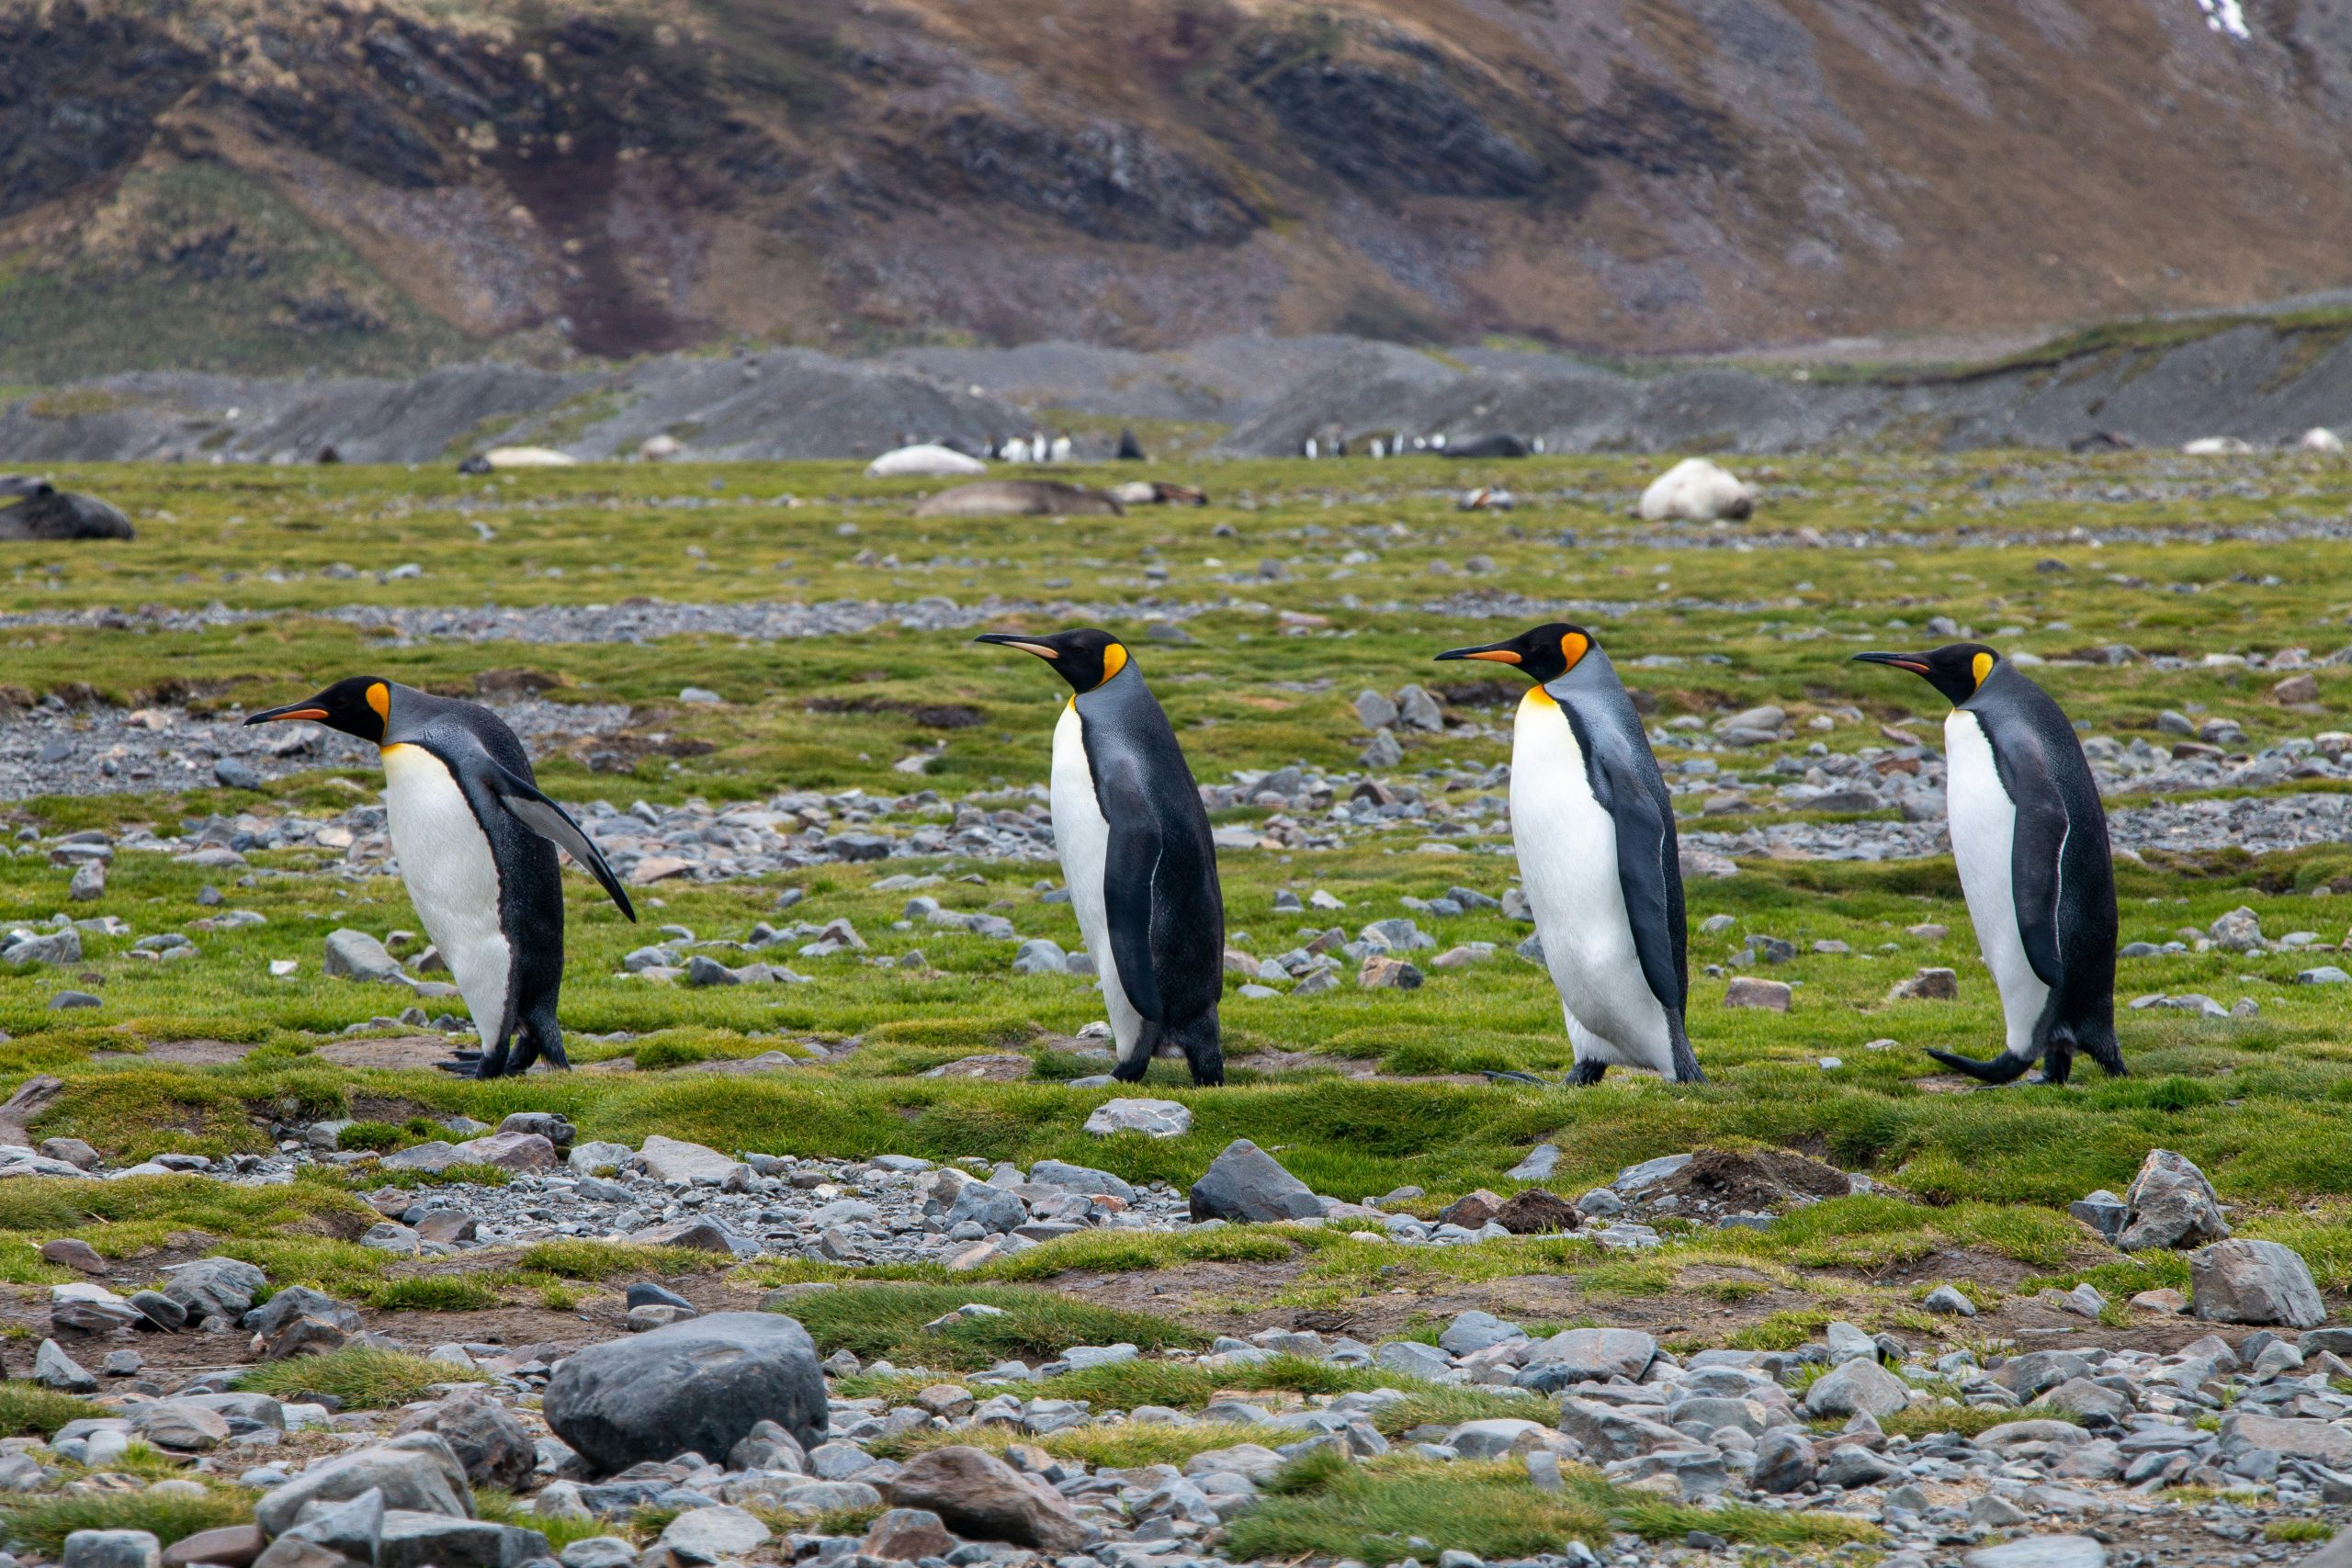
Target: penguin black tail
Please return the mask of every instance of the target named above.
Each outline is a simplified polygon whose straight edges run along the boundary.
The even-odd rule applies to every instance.
[[[1686,1084],[1705,1083],[1704,1076],[1696,1060],[1694,1052],[1681,1021],[1670,1020],[1672,1081]]]
[[[1986,1084],[2007,1084],[2022,1076],[2033,1064],[2033,1058],[2021,1056],[2007,1052],[1988,1062],[1982,1062],[1952,1053],[1929,1048],[1927,1054],[1939,1062]]]

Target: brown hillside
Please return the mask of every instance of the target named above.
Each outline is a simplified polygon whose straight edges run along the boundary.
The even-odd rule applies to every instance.
[[[1076,337],[1151,347],[1241,329],[1453,340],[1497,332],[1609,351],[1701,350],[1866,333],[1975,330],[2270,298],[2352,281],[2346,17],[2305,0],[2250,0],[2248,41],[2214,31],[2194,0],[1686,0],[1627,6],[1605,0],[1044,0],[1018,7],[951,0],[617,0],[557,6],[503,0],[0,0],[0,377],[54,378],[134,365],[395,368],[507,346],[626,355],[743,335],[842,349],[898,342]]]

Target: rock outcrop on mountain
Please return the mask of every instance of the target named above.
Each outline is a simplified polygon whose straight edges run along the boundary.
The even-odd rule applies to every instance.
[[[2266,0],[2235,32],[2190,0],[2045,0],[2013,7],[1835,6],[1819,0],[1069,0],[1046,11],[933,0],[771,6],[750,0],[615,0],[560,8],[512,0],[55,0],[0,9],[0,378],[53,383],[126,368],[408,373],[485,354],[553,366],[570,350],[618,357],[754,339],[855,354],[895,344],[1079,339],[1149,349],[1253,332],[1460,343],[1495,333],[1607,353],[1705,350],[1861,333],[2000,329],[2284,296],[2342,283],[2352,221],[2352,17],[2312,0]]]

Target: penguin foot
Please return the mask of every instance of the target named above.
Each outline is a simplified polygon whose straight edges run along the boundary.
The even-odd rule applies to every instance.
[[[480,1077],[481,1074],[481,1051],[458,1051],[453,1060],[434,1063],[436,1069],[456,1077]]]

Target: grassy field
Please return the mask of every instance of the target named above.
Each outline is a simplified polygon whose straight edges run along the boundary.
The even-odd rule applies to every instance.
[[[1992,1050],[1999,1017],[1948,862],[1757,861],[1690,887],[1690,919],[1736,922],[1691,942],[1694,972],[1760,932],[1795,943],[1789,1013],[1725,1009],[1721,980],[1695,976],[1690,1029],[1711,1082],[1685,1089],[1620,1075],[1587,1092],[1486,1083],[1488,1068],[1560,1075],[1569,1056],[1548,978],[1510,953],[1527,929],[1491,912],[1424,921],[1442,942],[1493,942],[1497,956],[1411,990],[1226,1000],[1230,1088],[1193,1092],[1163,1063],[1152,1089],[1193,1105],[1196,1129],[1175,1141],[1091,1138],[1069,1037],[1102,1010],[1083,981],[1010,974],[1008,945],[938,928],[892,929],[903,897],[871,886],[903,870],[946,872],[933,895],[1070,946],[1077,931],[1051,863],[897,862],[645,892],[637,929],[574,876],[564,1018],[580,1063],[637,1068],[490,1085],[332,1066],[315,1048],[404,997],[320,976],[325,932],[415,926],[395,880],[285,874],[227,891],[268,923],[194,934],[201,955],[165,966],[130,955],[135,936],[191,928],[208,872],[126,852],[91,914],[118,914],[133,934],[91,938],[80,967],[0,975],[0,1092],[36,1071],[65,1080],[35,1132],[85,1137],[113,1156],[265,1150],[266,1119],[360,1114],[386,1145],[433,1134],[432,1116],[559,1109],[594,1139],[665,1134],[767,1153],[1066,1158],[1184,1184],[1232,1137],[1253,1137],[1317,1190],[1351,1199],[1417,1184],[1425,1210],[1502,1175],[1542,1138],[1566,1151],[1554,1188],[1572,1196],[1634,1160],[1706,1145],[1804,1148],[1906,1193],[1824,1202],[1762,1232],[1704,1232],[1631,1260],[1556,1237],[1409,1254],[1318,1230],[1067,1238],[982,1271],[1004,1288],[1156,1270],[1205,1300],[1310,1311],[1378,1291],[1449,1303],[1532,1278],[1564,1281],[1589,1319],[1690,1293],[1739,1311],[1698,1336],[1768,1344],[1814,1329],[1828,1309],[1928,1331],[1911,1303],[1939,1277],[1971,1272],[1987,1305],[2084,1277],[2115,1295],[2186,1280],[2177,1258],[2120,1263],[2063,1209],[2092,1187],[2121,1188],[2152,1145],[2181,1150],[2210,1172],[2244,1232],[2293,1242],[2332,1293],[2352,1289],[2352,1052],[2345,989],[2288,984],[2313,955],[2210,953],[2124,963],[2119,994],[2194,991],[2261,1004],[2250,1020],[2125,1012],[2130,1079],[1965,1093],[1921,1049]],[[519,665],[552,678],[554,700],[630,705],[632,724],[710,743],[617,776],[552,757],[540,778],[562,798],[718,803],[802,788],[963,794],[1043,782],[1058,687],[1032,661],[905,626],[783,643],[399,643],[322,615],[342,607],[781,600],[1008,602],[989,626],[1047,627],[1046,600],[1102,606],[1163,700],[1204,782],[1291,762],[1356,767],[1356,693],[1455,677],[1429,656],[1557,613],[1590,626],[1664,723],[1780,703],[1806,745],[1851,750],[1906,717],[1933,739],[1942,705],[1925,684],[1845,661],[1860,648],[1931,646],[1930,616],[2050,659],[2109,642],[2190,658],[2352,644],[2352,539],[2316,537],[2352,503],[2352,468],[2306,460],[2002,456],[1773,459],[1758,522],[1736,529],[1643,529],[1627,513],[1650,461],[1174,463],[1157,472],[1208,489],[1217,504],[1108,519],[910,520],[916,483],[865,481],[850,465],[605,466],[483,481],[440,470],[84,468],[57,476],[125,504],[141,533],[126,546],[15,546],[0,578],[9,684],[123,702],[262,706],[359,671],[448,691]],[[497,1254],[432,1279],[347,1243],[360,1180],[329,1174],[250,1196],[187,1179],[0,1186],[0,1280],[50,1281],[36,1245],[68,1228],[126,1258],[193,1232],[387,1310],[567,1302],[653,1259]],[[1230,929],[1264,954],[1336,919],[1353,929],[1460,883],[1498,897],[1514,879],[1507,838],[1467,816],[1468,833],[1369,835],[1327,852],[1230,851],[1221,860]],[[2352,849],[2256,858],[2230,849],[2120,870],[2123,939],[2161,941],[2249,903],[2270,931],[2346,931]],[[2282,709],[2263,672],[2224,663],[2165,673],[2142,663],[2035,672],[2095,733],[2151,739],[2162,709],[2235,717],[2254,745],[2352,725],[2352,673],[2323,668],[2316,707]],[[850,917],[879,953],[923,953],[924,969],[795,959],[812,985],[688,991],[618,976],[619,958],[663,922],[741,937],[789,884],[808,893],[795,918]],[[208,812],[334,813],[379,786],[357,770],[248,791],[29,800],[6,810],[11,827],[175,826]],[[1408,737],[1400,776],[1456,808],[1494,792],[1471,781],[1508,753],[1507,712],[1475,689],[1447,696],[1473,730]],[[35,851],[0,859],[0,910],[24,920],[63,909],[66,872]],[[265,617],[201,632],[100,623],[92,611],[220,604]],[[1267,1552],[1329,1541],[1333,1481],[1266,1517]],[[990,1085],[915,1076],[960,1056],[1007,1049],[1036,1056],[1033,1082]],[[674,1069],[807,1043],[836,1058],[747,1080]],[[1960,971],[1958,1002],[1889,1002],[1888,987],[1928,964]],[[828,1265],[769,1261],[735,1271],[744,1287],[851,1277]],[[1457,513],[1461,486],[1507,481],[1518,511]],[[202,1066],[167,1059],[188,1039],[250,1045],[242,1061]],[[1276,915],[1283,890],[1344,898],[1340,916]],[[62,983],[102,990],[100,1012],[50,1011]],[[907,710],[964,704],[980,721],[941,731]],[[1155,641],[1138,624],[1171,609],[1192,641]],[[320,872],[321,856],[291,851],[258,863]],[[722,706],[680,705],[685,684],[718,690]],[[1772,749],[1724,762],[1762,777]],[[917,780],[892,764],[934,751]]]

